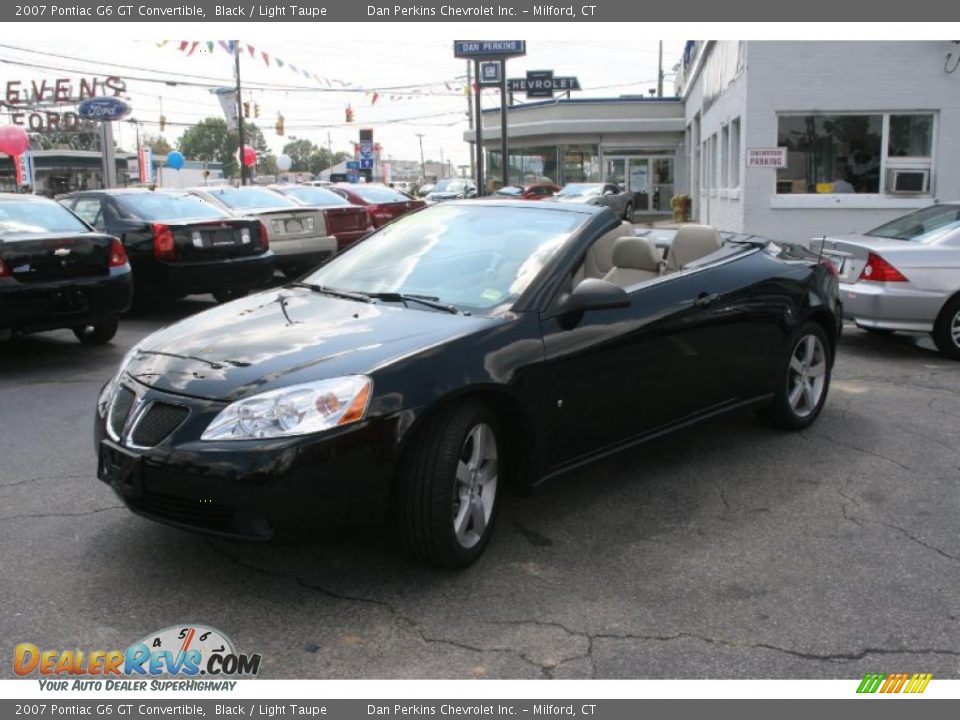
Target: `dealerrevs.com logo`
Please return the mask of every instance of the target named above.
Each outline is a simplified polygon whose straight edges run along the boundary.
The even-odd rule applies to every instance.
[[[123,649],[102,650],[58,649],[43,649],[32,643],[17,644],[14,653],[14,671],[19,676],[39,675],[42,690],[233,690],[236,680],[225,680],[224,677],[255,677],[260,669],[261,655],[238,653],[228,636],[213,628],[194,624],[169,627],[149,635]],[[170,680],[161,677],[184,678]]]

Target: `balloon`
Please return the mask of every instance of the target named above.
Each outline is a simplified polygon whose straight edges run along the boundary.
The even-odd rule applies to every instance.
[[[281,172],[285,172],[289,171],[292,166],[292,160],[289,155],[284,154],[280,154],[276,160],[277,167]]]
[[[16,125],[0,126],[0,152],[13,156],[19,156],[29,148],[29,138],[24,128]]]
[[[255,164],[257,160],[257,154],[254,148],[249,145],[244,145],[242,155],[242,161],[245,166],[251,166]]]
[[[185,161],[184,155],[180,151],[173,150],[168,153],[167,158],[167,164],[170,168],[178,170],[184,167]]]

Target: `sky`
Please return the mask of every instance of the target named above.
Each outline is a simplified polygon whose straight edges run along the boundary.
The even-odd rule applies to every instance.
[[[255,23],[232,25],[183,25],[157,32],[154,25],[114,24],[111,28],[132,30],[111,33],[107,43],[99,32],[51,36],[48,32],[23,32],[0,39],[0,82],[115,75],[127,79],[127,96],[144,133],[157,134],[161,105],[168,124],[163,136],[173,145],[185,126],[210,116],[223,117],[218,101],[208,88],[166,84],[173,80],[224,86],[233,85],[233,58],[216,42],[221,38],[239,38],[242,47],[241,76],[245,86],[244,99],[260,106],[259,124],[275,154],[294,136],[326,146],[329,137],[333,150],[351,150],[359,128],[372,127],[385,159],[420,160],[419,132],[422,136],[426,160],[450,159],[455,166],[469,163],[469,149],[462,136],[467,127],[467,100],[463,93],[467,63],[452,56],[453,39],[527,39],[527,56],[508,60],[508,77],[522,77],[527,70],[552,69],[556,75],[576,75],[584,89],[573,97],[614,97],[624,94],[645,94],[656,86],[658,39],[624,33],[611,40],[600,39],[584,25],[581,32],[557,32],[554,26],[419,24],[291,24],[288,31]],[[673,94],[672,68],[679,60],[683,39],[664,40],[665,95]],[[133,126],[119,122],[114,133],[121,148],[133,149]],[[499,94],[484,90],[484,108],[499,107]],[[277,137],[273,128],[279,112],[285,119],[286,137]],[[182,41],[199,44],[191,56],[179,49]],[[345,124],[345,109],[349,104],[354,111],[354,124]],[[271,58],[269,68],[263,60],[263,51]],[[247,45],[255,47],[254,58],[247,51]],[[215,42],[210,53],[206,41]]]

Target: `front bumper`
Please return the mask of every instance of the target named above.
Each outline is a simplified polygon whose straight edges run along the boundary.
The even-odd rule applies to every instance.
[[[111,270],[111,275],[94,278],[81,278],[33,284],[25,283],[11,279],[0,279],[0,328],[29,332],[81,326],[94,323],[105,318],[118,316],[130,308],[132,297],[132,276],[128,268]]]
[[[98,461],[98,477],[111,486],[127,507],[137,514],[165,524],[216,535],[253,540],[324,538],[382,527],[387,511],[396,458],[397,424],[393,419],[377,419],[312,436],[255,441],[201,442],[198,437],[225,404],[157,392],[131,381],[124,384],[135,391],[137,398],[119,437],[106,429],[106,420],[97,413],[94,438]],[[158,405],[178,405],[189,411],[179,425],[152,447],[140,447],[133,440],[137,424],[149,421],[148,411]]]
[[[873,283],[867,282],[841,283],[839,287],[845,317],[864,327],[911,332],[932,332],[936,318],[946,299],[943,293],[920,290],[907,283]]]

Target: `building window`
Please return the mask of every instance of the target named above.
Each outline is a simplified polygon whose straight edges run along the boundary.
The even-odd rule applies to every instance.
[[[562,182],[557,184],[563,184],[575,182],[601,182],[601,172],[599,156],[599,149],[597,145],[569,145],[560,147],[562,162]]]
[[[730,143],[729,158],[729,180],[728,185],[731,189],[735,189],[739,188],[740,182],[740,173],[741,123],[740,118],[736,118],[730,124],[729,139]]]
[[[729,154],[730,130],[729,125],[724,125],[721,131],[720,138],[720,171],[719,188],[727,188],[729,185],[729,172],[730,158]]]
[[[934,118],[932,114],[909,114],[877,113],[873,114],[784,115],[778,116],[778,145],[787,148],[787,167],[777,170],[777,193],[859,193],[876,194],[890,190],[887,179],[883,177],[882,169],[889,164],[904,167],[904,158],[920,158],[915,164],[929,172],[932,164],[932,145]]]
[[[918,115],[890,115],[889,124],[888,157],[930,157],[932,153],[933,116],[928,113]]]

